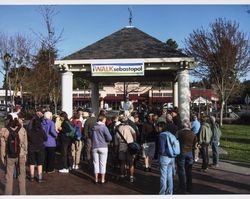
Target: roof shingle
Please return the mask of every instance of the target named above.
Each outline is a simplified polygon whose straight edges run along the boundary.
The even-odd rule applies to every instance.
[[[153,37],[134,27],[126,27],[84,48],[74,53],[63,58],[63,60],[70,60],[93,59],[116,59],[139,58],[160,58],[181,57],[186,57],[188,56],[179,51],[173,49],[169,47],[164,43],[157,39]]]

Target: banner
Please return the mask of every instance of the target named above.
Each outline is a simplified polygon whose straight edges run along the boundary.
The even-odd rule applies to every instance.
[[[91,67],[92,76],[144,76],[144,63],[110,63],[106,64],[92,64]]]

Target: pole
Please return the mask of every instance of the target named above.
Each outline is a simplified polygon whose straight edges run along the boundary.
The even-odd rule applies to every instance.
[[[5,115],[7,118],[8,110],[8,106],[7,108],[8,104],[7,105],[8,97],[8,88],[7,86],[8,84],[7,78],[8,79],[7,75],[8,77],[7,72],[7,65],[6,63],[5,74]]]
[[[5,70],[5,105],[6,111],[5,109],[6,114],[5,112],[6,118],[8,114],[8,89],[9,91],[8,87],[9,85],[8,70],[9,66],[9,62],[5,62],[6,65]]]

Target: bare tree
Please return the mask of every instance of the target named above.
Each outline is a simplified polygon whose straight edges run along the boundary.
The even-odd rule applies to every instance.
[[[14,90],[14,93],[12,97],[11,95],[12,101],[11,99],[12,103],[14,102],[14,98],[19,90],[20,91],[22,92],[22,88],[25,84],[25,81],[28,74],[27,75],[27,70],[22,70],[22,68],[27,68],[31,67],[33,59],[33,55],[35,52],[35,45],[33,41],[26,36],[25,35],[17,34],[13,36],[10,36],[4,33],[0,33],[0,52],[1,58],[4,64],[4,62],[3,57],[5,53],[10,53],[11,57],[10,65],[8,69],[4,68],[2,68],[6,73],[10,73],[10,75],[8,79],[8,82],[4,82],[4,87],[7,87],[6,86],[10,89]],[[1,71],[2,74],[5,75],[5,73]]]
[[[124,95],[124,102],[127,96],[128,97],[130,93],[140,93],[150,89],[150,87],[146,86],[142,87],[141,88],[140,83],[136,82],[116,82],[114,85],[116,90],[123,93]]]
[[[55,110],[53,111],[57,112],[57,105],[59,101],[60,95],[60,76],[59,71],[58,71],[53,68],[55,59],[56,59],[57,55],[57,47],[56,49],[57,44],[61,41],[63,32],[63,28],[58,35],[57,33],[56,33],[54,24],[53,23],[53,18],[58,14],[55,10],[55,6],[41,6],[39,11],[42,16],[45,23],[46,29],[46,34],[38,33],[37,34],[39,38],[42,48],[40,49],[44,52],[43,53],[47,52],[46,61],[43,66],[44,70],[41,69],[41,68],[37,71],[40,71],[39,75],[42,75],[46,80],[46,87],[48,88],[48,92],[49,100],[54,103]],[[39,66],[41,65],[36,65]]]
[[[227,101],[235,87],[240,77],[244,77],[250,69],[250,51],[249,40],[245,34],[239,30],[239,24],[235,22],[227,21],[226,19],[218,18],[214,23],[210,24],[210,30],[205,30],[204,28],[198,29],[193,31],[185,41],[186,45],[186,49],[185,50],[187,54],[194,57],[198,63],[198,67],[194,71],[194,75],[201,78],[209,79],[211,83],[215,84],[218,90],[218,93],[220,97],[220,123],[222,126],[223,113],[225,102]]]

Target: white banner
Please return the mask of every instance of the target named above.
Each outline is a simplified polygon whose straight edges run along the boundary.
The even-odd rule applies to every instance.
[[[91,67],[92,76],[144,76],[144,63],[109,63],[105,64],[92,64]]]

